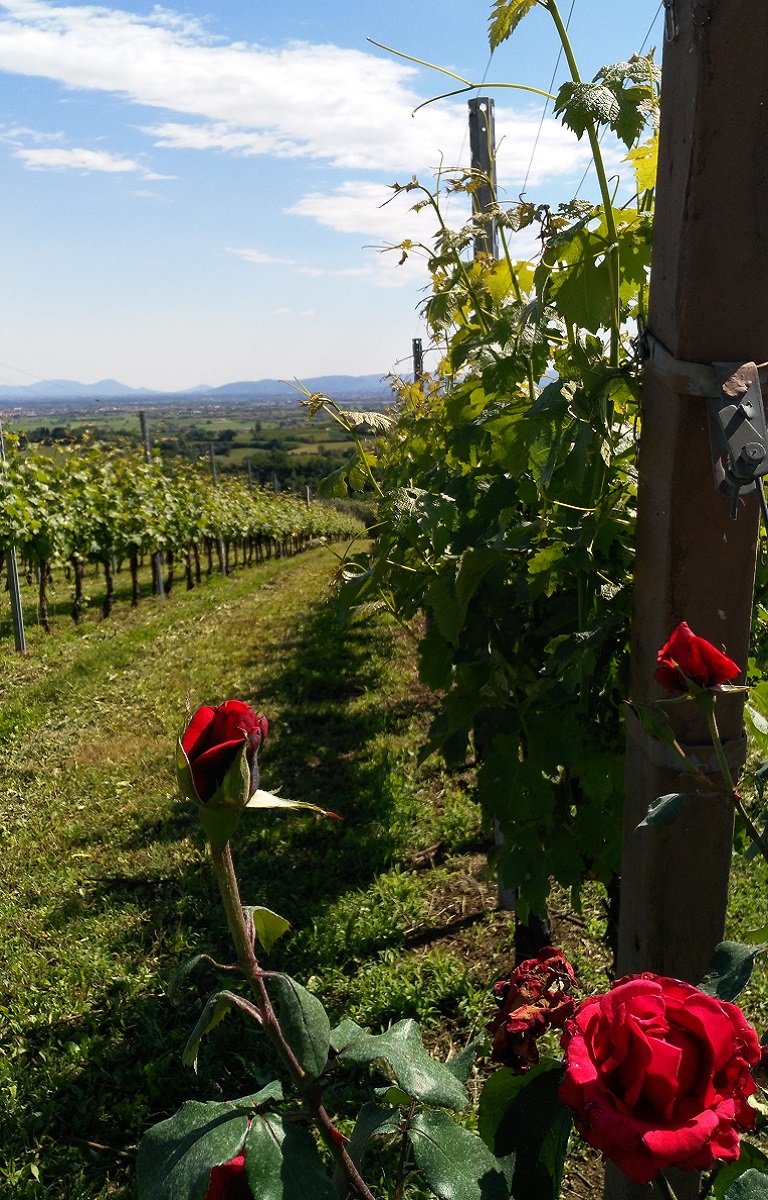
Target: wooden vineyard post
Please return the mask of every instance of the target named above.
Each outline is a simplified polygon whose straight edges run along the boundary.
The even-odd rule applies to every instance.
[[[217,544],[217,553],[219,560],[221,572],[225,577],[228,573],[228,569],[226,548],[223,540],[220,536],[216,538]],[[214,488],[218,488],[218,476],[214,444],[210,442],[209,449],[209,453],[212,477],[213,484]]]
[[[768,155],[768,11],[763,0],[669,0],[663,66],[660,151],[648,326],[658,355],[646,362],[639,469],[637,544],[631,658],[631,697],[648,704],[664,695],[653,679],[657,652],[682,619],[744,668],[748,657],[759,517],[755,492],[739,501],[736,521],[731,518],[729,498],[714,489],[707,399],[697,394],[686,364],[761,363],[768,359],[768,304],[764,298],[768,263]],[[630,714],[627,720],[627,758],[618,963],[618,975],[646,970],[700,983],[714,947],[724,934],[733,823],[732,810],[724,798],[706,797],[689,801],[681,817],[670,827],[636,829],[652,801],[662,794],[692,790],[663,745],[644,734]],[[744,761],[743,694],[719,697],[717,711],[721,735],[736,772]],[[682,703],[667,710],[679,741],[705,758],[709,739],[705,716],[695,703]],[[638,1187],[610,1167],[605,1195],[614,1200],[658,1196],[652,1185]],[[699,1193],[696,1173],[673,1173],[678,1200],[690,1200]]]
[[[163,552],[159,549],[152,554],[152,565],[154,592],[160,599],[165,598],[165,589],[163,575]],[[151,444],[145,410],[139,410],[139,418],[146,464],[151,464],[152,460]]]
[[[16,652],[21,653],[26,653],[26,644],[17,560],[15,547],[11,546],[7,551],[6,558],[6,569]],[[5,464],[5,451],[2,427],[0,422],[0,463]]]

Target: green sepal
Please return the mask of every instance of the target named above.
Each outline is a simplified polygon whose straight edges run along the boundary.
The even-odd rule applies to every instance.
[[[195,788],[190,763],[182,744],[181,738],[178,738],[176,749],[176,770],[178,786],[182,797],[190,801],[196,806],[200,806],[200,799]]]
[[[308,802],[295,801],[284,799],[262,790],[257,790],[246,802],[244,806],[251,809],[258,808],[306,809],[324,816],[336,817],[336,814]]]
[[[247,805],[251,796],[251,773],[247,755],[249,747],[248,739],[244,739],[243,743],[226,772],[219,786],[202,807],[209,809],[238,812]]]
[[[189,761],[180,738],[177,743],[176,758],[177,781],[182,795],[196,805],[199,817],[208,841],[219,849],[229,841],[237,826],[243,809],[249,802],[251,781],[250,766],[247,759],[248,741],[244,740],[240,749],[230,765],[218,788],[206,802],[202,802],[195,788]]]

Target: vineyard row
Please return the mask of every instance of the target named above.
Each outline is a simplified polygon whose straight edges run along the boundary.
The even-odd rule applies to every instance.
[[[271,557],[297,553],[317,539],[336,540],[362,533],[362,523],[322,502],[304,500],[290,493],[274,494],[230,479],[217,486],[196,467],[184,463],[169,470],[157,460],[148,463],[137,454],[106,454],[96,447],[64,449],[57,459],[35,451],[11,454],[0,473],[0,551],[4,559],[13,548],[30,575],[37,574],[40,621],[49,630],[48,590],[53,565],[63,565],[73,587],[73,618],[78,621],[83,611],[83,578],[87,562],[101,564],[105,578],[104,616],[109,615],[114,601],[114,571],[126,561],[131,570],[133,606],[139,602],[139,565],[150,555],[156,564],[155,591],[168,591],[181,564],[188,589],[201,581],[201,555],[207,560],[207,570],[227,571],[237,564],[250,565]]]

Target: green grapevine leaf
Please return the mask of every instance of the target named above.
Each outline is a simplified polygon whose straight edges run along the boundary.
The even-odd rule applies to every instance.
[[[494,0],[489,30],[489,44],[492,51],[498,48],[501,43],[508,38],[523,18],[536,4],[539,0]]]

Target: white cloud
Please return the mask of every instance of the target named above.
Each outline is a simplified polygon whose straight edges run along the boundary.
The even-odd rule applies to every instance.
[[[430,206],[414,213],[413,206],[424,194],[416,192],[394,194],[391,189],[375,183],[344,183],[330,193],[311,192],[287,210],[291,214],[309,218],[337,232],[360,235],[368,239],[368,247],[382,252],[370,258],[369,265],[359,273],[371,274],[373,284],[386,287],[413,286],[427,282],[426,253],[420,246],[431,250],[439,222]],[[461,193],[441,199],[441,212],[448,227],[458,229],[465,223],[469,212],[469,199]],[[514,258],[524,260],[535,258],[541,248],[536,238],[537,226],[509,237],[510,251]],[[401,253],[398,247],[406,240],[414,244],[404,263],[400,263]],[[314,274],[314,269],[305,269],[305,273]]]
[[[313,277],[358,277],[370,275],[370,269],[366,267],[332,268],[314,267],[302,266],[297,268],[297,273],[300,274]]]
[[[47,147],[49,148],[19,148],[14,151],[14,155],[22,160],[29,169],[50,170],[72,169],[90,172],[121,173],[140,172],[145,179],[153,179],[168,178],[147,171],[139,162],[103,151],[96,151],[80,148]]]
[[[285,158],[298,156],[303,152],[299,146],[287,139],[278,139],[273,134],[247,130],[237,130],[222,122],[200,125],[167,122],[161,125],[152,127],[142,127],[142,131],[151,136],[156,147],[176,149],[215,150],[247,156],[259,154],[271,154]]]
[[[336,46],[293,42],[276,49],[242,42],[223,44],[208,35],[203,24],[160,7],[147,16],[87,4],[58,6],[45,0],[6,0],[0,10],[0,70],[56,80],[68,88],[104,91],[187,118],[143,128],[160,146],[323,160],[340,169],[398,173],[424,171],[466,153],[466,106],[460,102],[441,102],[410,115],[424,97],[415,90],[416,69],[402,61]],[[538,116],[496,108],[500,179],[518,188],[526,171],[539,122]],[[547,174],[562,174],[587,161],[590,152],[552,120],[546,120],[540,137],[532,183]]]
[[[243,258],[245,261],[256,264],[291,264],[292,260],[276,256],[258,249],[239,248],[225,247],[227,252]]]
[[[414,204],[424,196],[420,191],[396,194],[391,187],[380,183],[359,181],[344,183],[331,192],[313,192],[307,194],[286,210],[289,214],[308,217],[337,232],[362,235],[379,243],[396,244],[407,238],[429,244],[438,227],[438,221],[432,208],[424,208],[417,212],[413,211]],[[455,199],[446,202],[445,212],[461,224],[468,210],[468,202]]]
[[[24,126],[16,126],[12,127],[0,126],[0,139],[17,144],[25,142],[37,143],[44,142],[63,142],[66,135],[62,132],[53,133],[40,131]]]

